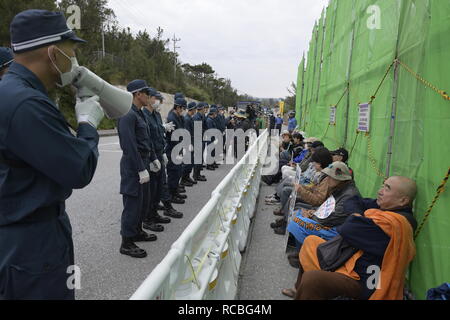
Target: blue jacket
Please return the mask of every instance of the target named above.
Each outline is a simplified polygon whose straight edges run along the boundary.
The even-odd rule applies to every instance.
[[[120,193],[126,195],[137,196],[139,191],[139,177],[138,173],[148,169],[149,163],[157,159],[150,137],[149,129],[143,111],[138,109],[134,104],[129,112],[124,116],[118,120],[118,130],[120,145],[123,151],[120,165],[121,181]]]
[[[184,118],[184,121],[185,129],[188,130],[191,136],[191,143],[193,146],[194,142],[194,124],[193,117],[192,117],[188,114],[186,114]]]
[[[55,104],[49,97],[44,85],[30,70],[18,63],[13,63],[9,70],[0,83],[0,152],[4,159],[22,162],[25,168],[16,168],[0,163],[0,227],[18,222],[32,214],[36,209],[49,206],[63,202],[71,195],[73,189],[80,189],[90,184],[95,172],[99,155],[97,147],[99,140],[97,130],[88,124],[80,124],[76,137],[72,135],[65,119]]]
[[[290,118],[288,122],[288,129],[289,131],[293,131],[297,126],[297,122],[296,118]]]
[[[13,63],[0,83],[0,151],[2,160],[0,162],[0,299],[42,299],[47,296],[56,299],[74,299],[74,293],[67,288],[67,268],[74,263],[74,258],[71,226],[69,218],[65,210],[65,201],[71,194],[73,189],[82,188],[89,184],[95,173],[99,154],[97,149],[99,137],[95,128],[88,124],[79,124],[76,137],[71,133],[65,119],[55,104],[49,97],[45,87],[32,71],[17,63]],[[45,279],[51,279],[47,284]]]
[[[165,137],[165,131],[162,123],[160,114],[155,111],[151,112],[148,109],[144,108],[143,112],[146,118],[147,123],[149,128],[149,134],[157,157],[160,161],[162,159],[162,155],[165,151],[166,144]]]
[[[168,115],[167,119],[167,123],[173,122],[174,126],[175,124],[175,129],[173,130],[183,129],[184,129],[184,121],[183,117],[177,115],[174,110],[171,110]],[[167,147],[166,152],[168,156],[170,155],[174,147],[179,143],[181,142],[177,141],[171,141],[173,131],[172,132],[166,133],[166,137]]]

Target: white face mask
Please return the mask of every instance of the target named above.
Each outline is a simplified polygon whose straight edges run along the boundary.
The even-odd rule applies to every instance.
[[[55,46],[65,57],[71,61],[71,70],[65,73],[62,73],[50,56],[49,49],[48,50],[48,54],[51,61],[53,65],[60,75],[60,83],[56,83],[57,86],[61,88],[71,84],[73,83],[76,74],[76,70],[79,65],[76,57],[70,57],[66,54],[60,49],[56,46]]]
[[[158,111],[160,104],[161,103],[157,100],[152,106],[154,109]]]

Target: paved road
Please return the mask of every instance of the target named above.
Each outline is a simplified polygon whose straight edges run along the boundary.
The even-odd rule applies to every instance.
[[[119,192],[120,179],[119,170],[119,164],[122,153],[118,144],[118,137],[101,137],[99,146],[100,157],[95,177],[89,186],[81,190],[76,190],[67,202],[67,210],[72,222],[76,264],[81,268],[81,289],[76,292],[77,299],[128,299],[151,272],[156,265],[163,259],[173,244],[209,199],[212,191],[229,171],[232,167],[223,165],[216,171],[204,171],[208,181],[187,189],[188,200],[185,205],[175,205],[176,209],[184,213],[185,217],[180,220],[173,220],[171,224],[166,225],[166,231],[158,234],[158,241],[141,245],[148,251],[148,257],[144,259],[135,259],[120,254],[119,249],[121,241],[120,232],[120,220],[123,207],[122,198]]]

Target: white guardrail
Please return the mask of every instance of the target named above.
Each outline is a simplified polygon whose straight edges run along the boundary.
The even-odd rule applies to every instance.
[[[211,198],[178,239],[172,246],[165,258],[159,263],[130,299],[135,300],[230,300],[235,299],[237,292],[238,279],[241,260],[241,252],[245,251],[250,225],[250,219],[253,217],[260,186],[262,166],[265,162],[268,148],[268,132],[266,129],[252,145],[246,154],[217,187],[212,193]]]

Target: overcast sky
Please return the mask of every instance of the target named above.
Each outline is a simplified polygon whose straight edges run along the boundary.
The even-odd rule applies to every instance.
[[[183,63],[197,64],[205,62],[211,65],[220,77],[231,79],[233,85],[239,92],[262,98],[288,96],[286,88],[297,79],[297,69],[303,52],[307,50],[314,24],[320,17],[321,12],[329,0],[153,0],[109,0],[109,5],[114,11],[121,27],[130,27],[133,33],[145,29],[154,37],[158,26],[164,29],[165,38],[173,38],[174,34],[180,39],[178,52]]]

